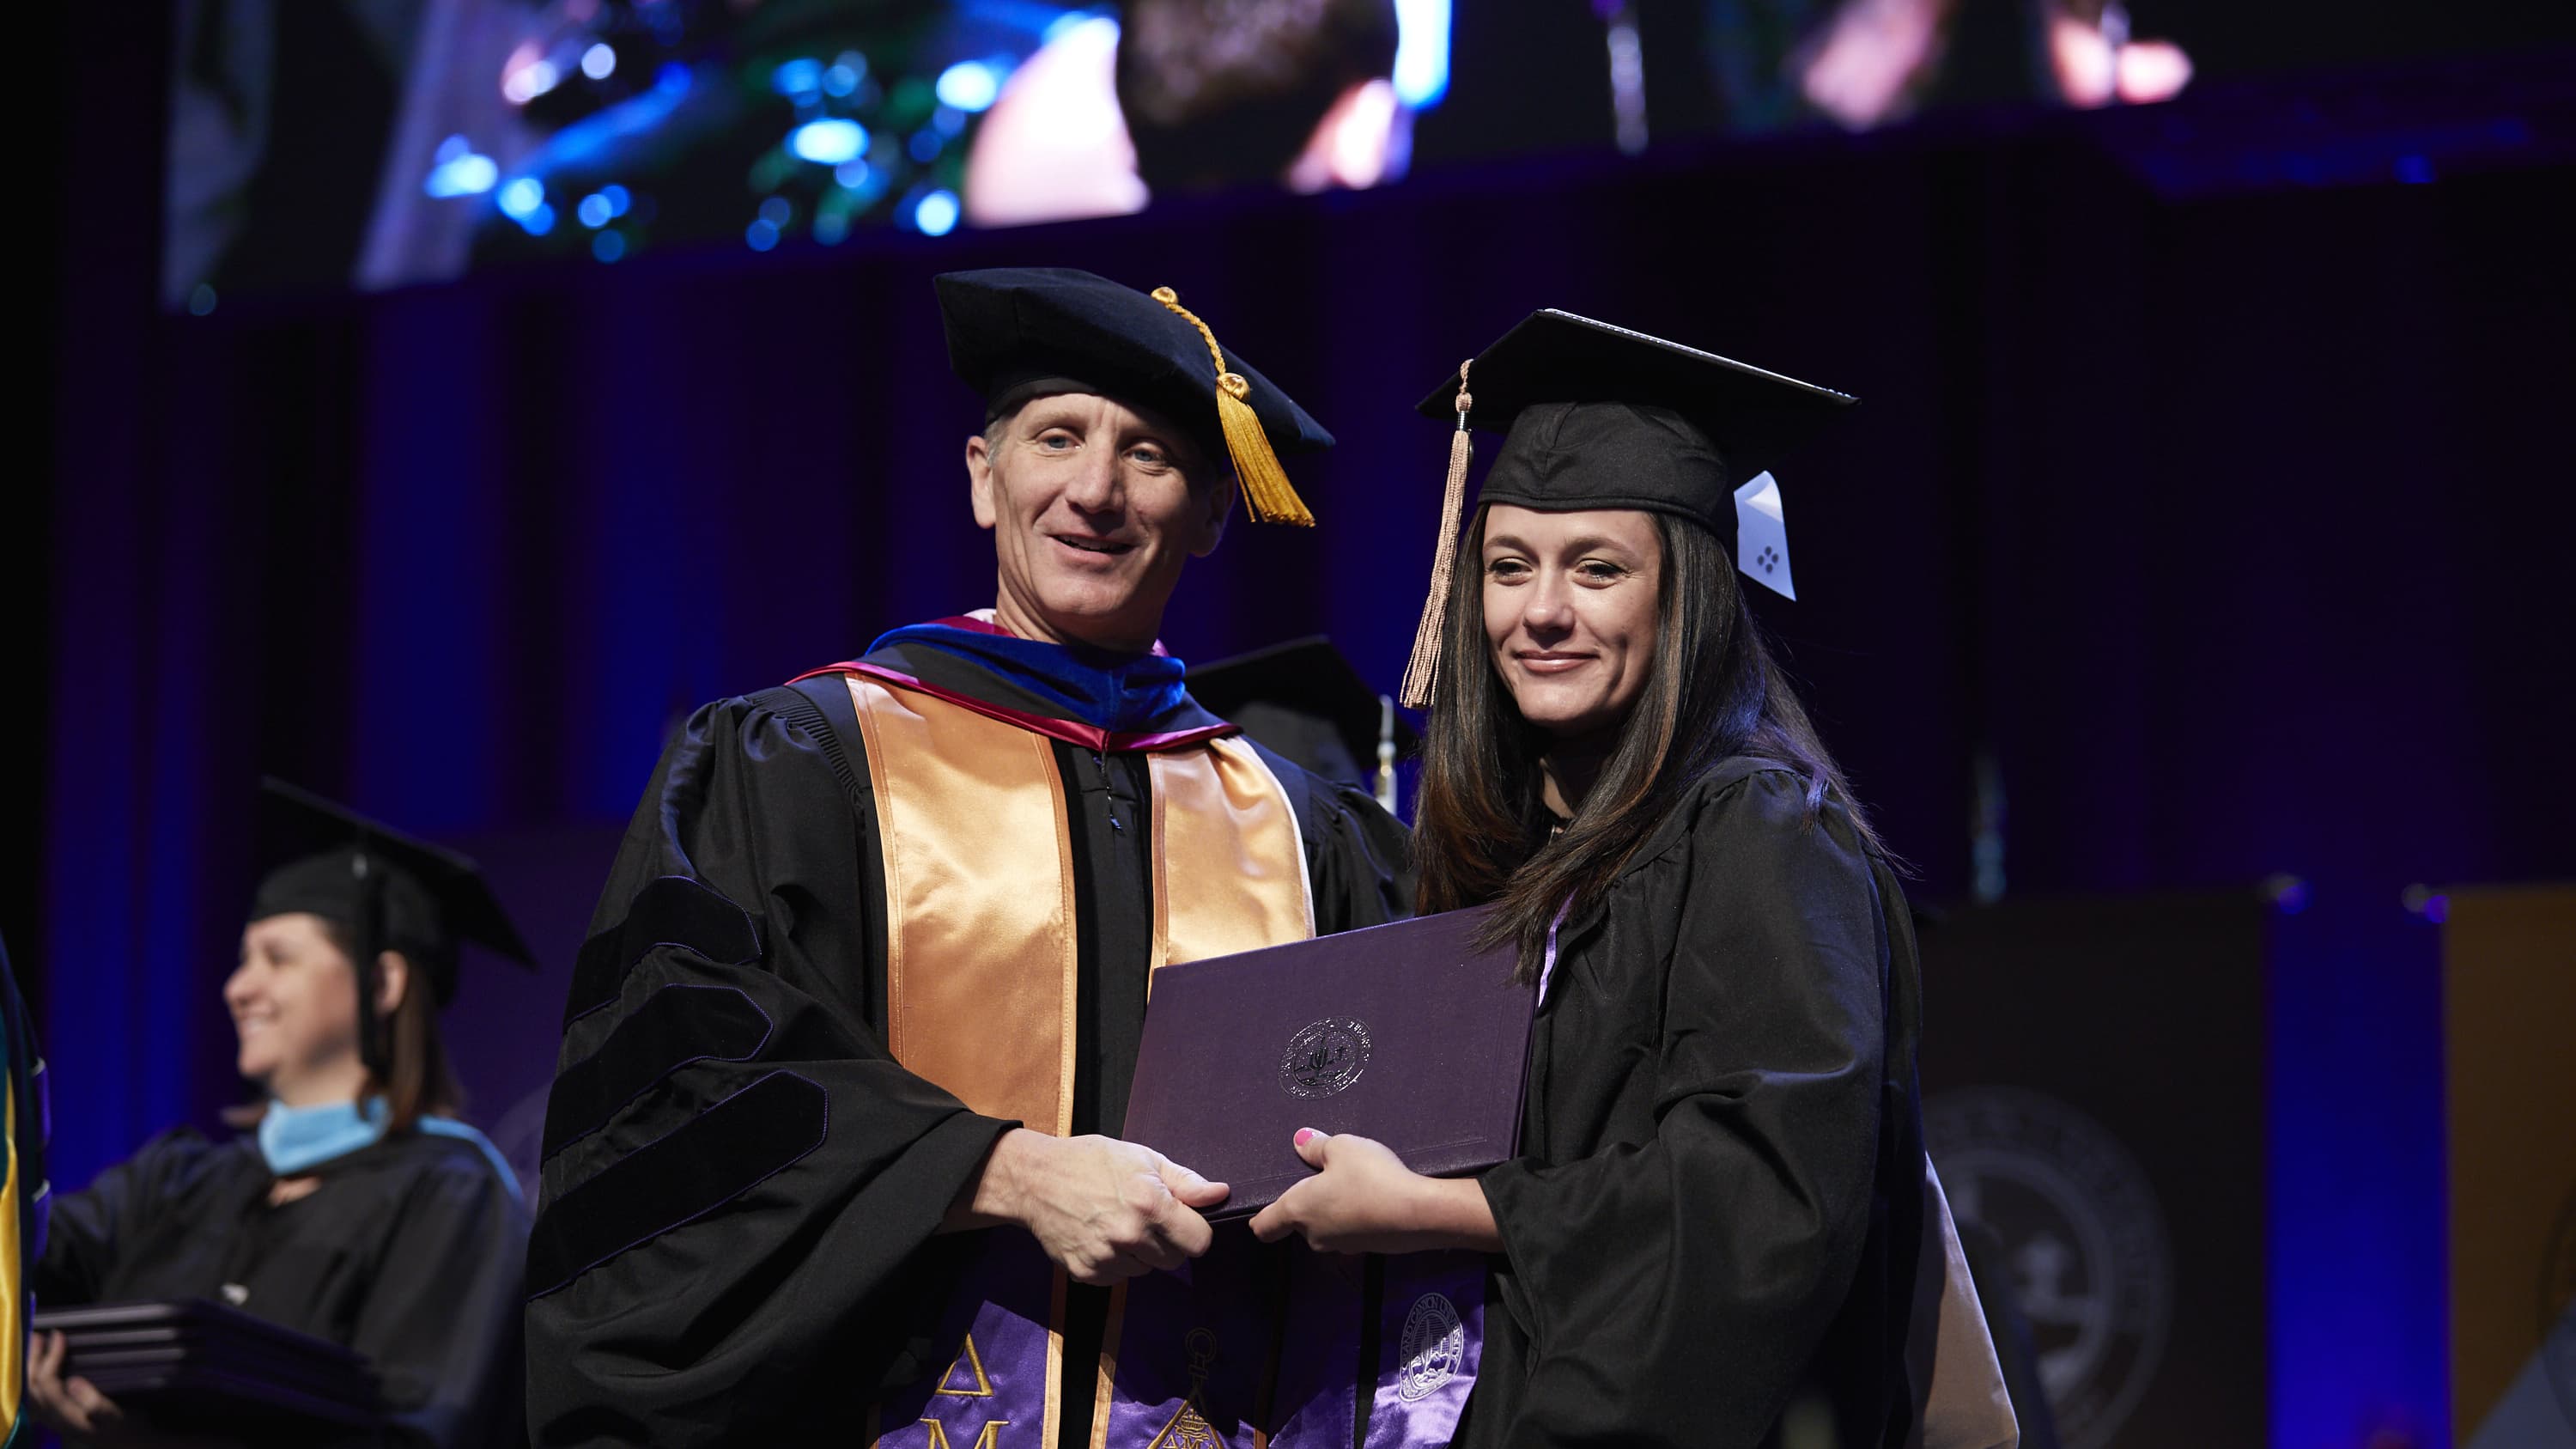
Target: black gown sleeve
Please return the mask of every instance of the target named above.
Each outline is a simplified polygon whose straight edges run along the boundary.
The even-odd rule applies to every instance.
[[[1883,1050],[1885,946],[1870,863],[1835,805],[1811,823],[1795,777],[1766,770],[1707,799],[1689,837],[1689,867],[1611,897],[1611,911],[1676,912],[1679,924],[1666,972],[1636,962],[1609,969],[1631,990],[1662,992],[1641,1019],[1662,1022],[1649,1047],[1621,1060],[1553,1060],[1552,1073],[1651,1073],[1653,1134],[1551,1166],[1520,1158],[1483,1176],[1533,1351],[1519,1411],[1500,1436],[1509,1445],[1687,1445],[1707,1449],[1757,1445],[1784,1408],[1853,1281],[1871,1226]]]
[[[1367,792],[1314,775],[1258,743],[1254,746],[1292,801],[1304,847],[1318,935],[1327,935],[1408,918],[1412,913],[1415,881],[1409,832]]]
[[[700,709],[661,762],[634,819],[577,968],[547,1121],[540,1214],[529,1245],[527,1329],[530,1434],[535,1445],[775,1443],[826,1402],[849,1433],[917,1315],[905,1274],[1008,1123],[982,1117],[895,1063],[873,1023],[882,1008],[881,870],[853,717],[842,730],[824,710],[831,691],[784,689]]]
[[[181,1127],[160,1134],[126,1160],[102,1170],[84,1190],[55,1196],[50,1206],[43,1254],[30,1272],[30,1284],[39,1307],[68,1307],[97,1302],[114,1274],[122,1252],[167,1210],[172,1197],[212,1148],[195,1130]]]
[[[386,1228],[380,1259],[349,1344],[368,1358],[380,1374],[395,1442],[443,1449],[522,1443],[523,1384],[520,1324],[528,1218],[515,1192],[475,1154],[453,1153],[426,1169]]]

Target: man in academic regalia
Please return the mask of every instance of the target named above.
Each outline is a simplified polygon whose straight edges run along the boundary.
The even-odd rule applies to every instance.
[[[1154,968],[1393,919],[1409,898],[1402,830],[1358,791],[1317,781],[1198,706],[1156,635],[1185,561],[1217,545],[1239,485],[1255,520],[1310,523],[1276,456],[1330,445],[1328,433],[1165,291],[1149,297],[1082,272],[1019,270],[950,274],[937,282],[953,368],[986,400],[987,428],[964,445],[972,512],[994,538],[999,586],[991,609],[885,634],[862,657],[699,711],[662,761],[638,810],[578,965],[545,1132],[542,1209],[530,1250],[530,1424],[538,1445],[884,1443],[909,1449],[1199,1442],[1247,1443],[1283,1401],[1262,1285],[1279,1281],[1206,1223],[1224,1188],[1118,1137]]]

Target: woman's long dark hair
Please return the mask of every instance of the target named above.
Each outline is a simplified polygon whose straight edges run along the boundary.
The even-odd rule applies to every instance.
[[[1655,664],[1587,796],[1560,833],[1542,802],[1540,764],[1551,738],[1525,720],[1493,666],[1484,625],[1482,548],[1488,510],[1477,510],[1451,584],[1440,671],[1428,720],[1416,820],[1419,908],[1424,914],[1491,903],[1499,907],[1489,938],[1519,943],[1518,981],[1535,982],[1550,925],[1569,900],[1576,915],[1594,905],[1695,779],[1732,755],[1773,759],[1804,776],[1810,821],[1835,796],[1868,849],[1885,852],[1769,650],[1743,596],[1723,543],[1704,525],[1659,513],[1654,515],[1662,550]]]

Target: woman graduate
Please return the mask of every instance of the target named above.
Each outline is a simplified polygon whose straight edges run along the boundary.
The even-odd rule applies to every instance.
[[[1523,321],[1423,405],[1458,418],[1442,547],[1407,694],[1431,708],[1416,830],[1423,911],[1492,904],[1497,939],[1517,938],[1520,978],[1538,987],[1519,1156],[1473,1179],[1425,1179],[1368,1138],[1299,1133],[1298,1151],[1321,1170],[1263,1211],[1253,1230],[1339,1252],[1471,1248],[1493,1255],[1480,1365],[1454,1435],[1460,1445],[1871,1445],[1903,1442],[1912,1418],[1903,1357],[1925,1206],[1915,1070],[1917,975],[1907,907],[1883,848],[1764,644],[1735,577],[1739,548],[1753,577],[1788,591],[1770,457],[1851,398],[1559,311]],[[1469,425],[1510,430],[1456,558]]]
[[[377,1371],[394,1441],[459,1449],[523,1443],[520,1314],[528,1219],[516,1180],[489,1141],[454,1117],[459,1095],[435,1015],[454,995],[459,939],[474,940],[526,965],[527,951],[471,863],[271,780],[270,808],[304,840],[333,843],[273,871],[260,883],[223,996],[238,1035],[238,1070],[265,1094],[254,1133],[220,1144],[176,1128],[54,1205],[47,1243],[32,1280],[42,1307],[204,1297],[362,1353]],[[84,1379],[63,1376],[63,1335],[41,1333],[30,1347],[29,1396],[41,1415],[76,1436],[114,1443],[127,1416]]]

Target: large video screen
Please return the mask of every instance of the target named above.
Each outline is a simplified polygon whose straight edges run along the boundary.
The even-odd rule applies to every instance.
[[[1457,160],[1552,150],[1639,151],[1680,140],[1801,128],[1868,130],[1955,106],[2154,104],[2222,76],[2565,40],[2576,5],[2353,0],[1691,0],[1136,0],[1088,7],[1024,0],[185,0],[175,8],[164,300],[203,313],[231,293],[406,285],[542,257],[612,265],[661,248],[835,246],[872,227],[928,233],[1137,212],[1162,196],[1227,187],[1367,188]]]

